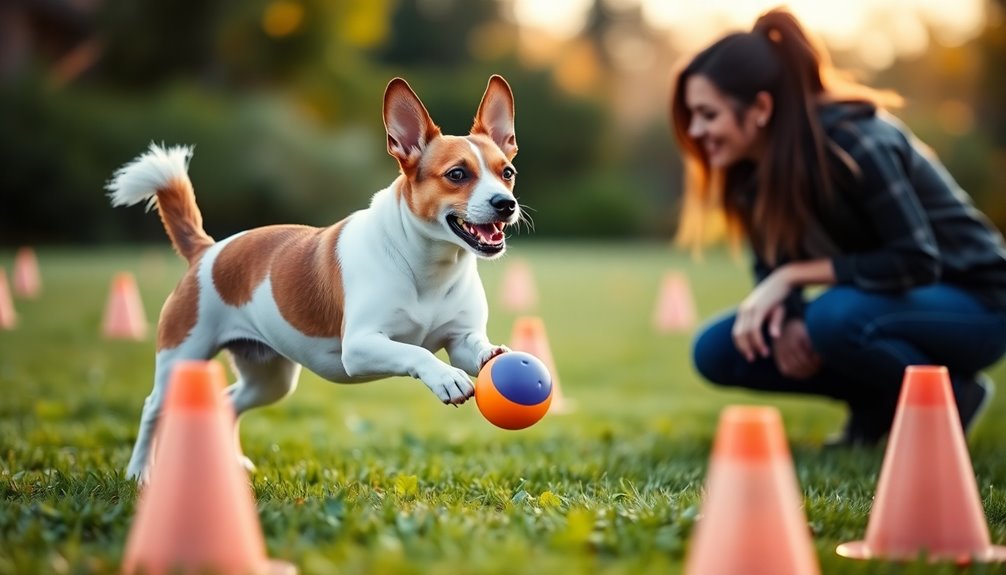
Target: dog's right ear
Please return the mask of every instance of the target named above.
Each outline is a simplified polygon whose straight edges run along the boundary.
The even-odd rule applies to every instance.
[[[433,138],[440,135],[440,129],[432,121],[425,107],[405,80],[395,77],[387,86],[384,98],[383,116],[387,134],[388,152],[397,159],[402,170],[411,170],[417,165],[423,149]]]

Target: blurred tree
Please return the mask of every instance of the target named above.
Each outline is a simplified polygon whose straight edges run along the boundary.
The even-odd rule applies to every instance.
[[[499,18],[499,2],[495,0],[401,0],[391,19],[391,32],[386,43],[375,51],[379,61],[392,66],[405,68],[422,67],[455,68],[471,62],[471,35],[481,30],[484,25]]]
[[[982,92],[980,114],[983,120],[981,124],[987,127],[992,141],[997,147],[1006,148],[1006,86],[1006,0],[991,0],[989,9],[994,13],[980,38],[986,73],[981,78]]]
[[[1000,228],[1006,230],[1006,172],[1002,168],[1006,161],[1006,71],[1006,0],[990,0],[989,10],[991,14],[984,32],[980,38],[985,72],[981,75],[977,124],[990,141],[992,149],[983,151],[980,157],[986,166],[989,178],[986,187],[988,191],[983,198],[983,206]]]
[[[516,101],[518,195],[536,221],[536,235],[666,236],[674,227],[681,170],[667,124],[666,101],[672,64],[678,57],[663,31],[650,27],[638,5],[592,0],[580,35],[563,39],[519,24],[511,0],[173,0],[76,2],[69,0],[0,1],[0,47],[12,47],[0,60],[0,152],[7,160],[0,176],[6,209],[0,212],[0,242],[143,239],[165,241],[158,221],[135,210],[129,215],[109,209],[101,187],[116,168],[137,155],[151,141],[199,145],[191,171],[210,232],[218,236],[249,227],[285,221],[324,225],[366,204],[369,195],[390,182],[398,168],[385,150],[380,94],[392,76],[406,77],[445,133],[466,134],[489,75],[500,72],[511,83]],[[899,61],[869,83],[902,89],[911,104],[898,114],[942,156],[951,172],[1000,226],[1006,223],[1006,175],[998,168],[1006,159],[1006,0],[989,0],[990,14],[984,35],[966,45],[946,47],[933,43],[924,55]]]
[[[182,77],[210,77],[216,60],[214,56],[216,35],[226,7],[224,0],[147,0],[140,2],[129,0],[108,0],[102,4],[98,25],[105,47],[98,69],[105,81],[113,85],[138,88],[152,88]]]

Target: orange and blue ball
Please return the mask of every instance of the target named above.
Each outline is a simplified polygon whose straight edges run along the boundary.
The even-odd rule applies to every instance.
[[[545,365],[536,357],[528,353],[515,351],[497,355],[485,364],[478,376],[475,386],[475,397],[477,406],[486,419],[500,428],[511,430],[523,429],[537,423],[548,411],[552,398],[552,377]]]

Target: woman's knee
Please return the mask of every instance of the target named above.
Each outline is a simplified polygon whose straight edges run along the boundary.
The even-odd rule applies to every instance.
[[[846,350],[857,341],[856,332],[860,329],[863,322],[864,305],[865,301],[860,290],[848,287],[835,287],[823,293],[806,308],[804,320],[808,335],[817,353],[825,358],[833,356]]]
[[[740,356],[734,347],[731,335],[734,315],[713,320],[701,328],[693,343],[692,350],[693,365],[698,373],[705,379],[712,383],[719,385],[735,385],[731,376],[734,364]]]

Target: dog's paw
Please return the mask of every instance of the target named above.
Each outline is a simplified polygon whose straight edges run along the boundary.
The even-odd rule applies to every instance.
[[[509,347],[500,345],[502,346],[495,346],[486,348],[479,354],[478,361],[479,369],[481,370],[489,360],[499,355],[512,351]]]
[[[255,464],[247,457],[240,453],[237,458],[237,462],[239,466],[249,473],[255,472],[256,468]]]
[[[149,466],[145,467],[138,467],[130,466],[126,471],[125,475],[127,479],[135,481],[139,487],[141,487],[149,483],[150,475],[149,470]]]
[[[469,375],[460,369],[446,365],[441,369],[427,377],[421,379],[441,401],[446,404],[460,405],[474,395],[474,388]]]

